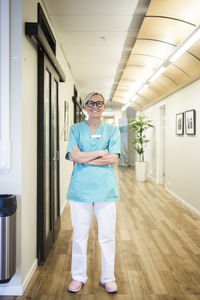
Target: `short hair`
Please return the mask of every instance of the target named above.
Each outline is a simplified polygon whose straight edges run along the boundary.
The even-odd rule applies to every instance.
[[[101,96],[104,103],[105,105],[105,100],[102,94],[101,94],[97,92],[90,92],[90,93],[86,95],[84,102],[84,106],[86,104],[89,99],[96,95],[97,95]]]

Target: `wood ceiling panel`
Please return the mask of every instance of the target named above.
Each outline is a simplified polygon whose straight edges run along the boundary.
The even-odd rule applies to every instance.
[[[200,23],[200,13],[199,15],[200,7],[200,1],[198,0],[152,0],[150,3],[146,16],[163,16],[178,19],[197,25]]]
[[[137,75],[140,74],[140,76],[145,76],[142,78],[145,78],[149,76],[153,73],[154,70],[150,68],[144,66],[140,66],[134,65],[135,66],[127,65],[126,68],[126,73],[128,74],[132,74],[134,71]]]
[[[169,77],[174,81],[175,81],[177,85],[182,84],[186,81],[190,79],[190,76],[188,75],[184,72],[178,68],[174,65],[170,65],[167,69],[164,74],[165,74]]]
[[[133,85],[135,81],[133,80],[126,80],[121,78],[120,82],[119,83],[117,88],[120,87],[118,88],[125,87],[123,88],[128,88],[132,86],[133,86]]]
[[[127,92],[128,88],[124,86],[121,85],[120,87],[119,85],[116,91],[117,92],[122,92],[120,93],[124,92],[123,93]],[[129,88],[131,88],[130,86]]]
[[[151,86],[148,87],[150,88],[148,88],[140,95],[149,101],[152,100],[159,98],[161,96],[155,89],[151,88]]]
[[[140,96],[138,96],[138,98],[132,103],[134,104],[135,103],[140,106],[142,107],[149,104],[149,102],[147,101],[148,100]]]
[[[112,101],[113,102],[120,103],[121,104],[125,104],[125,100],[124,102],[123,98],[121,98],[113,96]]]
[[[167,93],[168,92],[168,88],[167,87],[160,84],[159,84],[157,80],[155,81],[152,83],[151,82],[151,87],[156,90],[157,90],[157,92],[161,95],[163,95]]]
[[[138,103],[135,102],[129,106],[131,107],[135,110],[137,111],[142,109],[143,105],[140,104],[140,106]]]
[[[200,59],[200,40],[196,42],[193,46],[188,49],[188,52],[194,55],[199,59]]]
[[[181,69],[191,77],[196,76],[199,72],[200,74],[200,61],[190,54],[186,52],[178,59],[178,60],[174,62],[174,65],[180,68]]]
[[[200,0],[151,0],[151,2],[145,18],[140,29],[136,42],[132,50],[117,88],[114,99],[120,103],[124,103],[128,99],[127,95],[136,92],[163,63],[169,63],[168,58],[175,50],[178,45],[184,41],[200,22]],[[168,66],[164,73],[159,76],[156,80],[152,82],[146,90],[140,95],[135,100],[130,106],[136,110],[141,110],[150,105],[181,88],[199,76],[200,76],[200,39],[185,53],[176,61]]]
[[[163,61],[158,58],[149,56],[139,55],[130,55],[129,59],[127,63],[127,66],[142,66],[147,68],[152,69],[152,71],[160,66],[162,62]]]
[[[136,111],[140,111],[141,108],[137,105],[135,103],[129,106]]]
[[[146,17],[143,22],[140,30],[138,35],[138,39],[148,39],[159,40],[176,46],[182,42],[195,28],[195,27],[189,24],[172,19],[165,18],[151,17]]]
[[[116,89],[114,95],[114,97],[120,97],[118,98],[124,97],[122,96],[123,92],[121,89]]]
[[[153,70],[137,66],[127,66],[122,76],[122,79],[129,80],[131,80],[138,81],[142,79],[145,80],[149,77]]]
[[[117,89],[114,95],[116,96],[114,97],[117,97],[126,98],[128,93],[126,88],[126,90],[121,90]]]
[[[160,86],[168,91],[173,89],[177,87],[177,84],[172,81],[172,80],[165,76],[166,75],[161,74],[157,79],[156,81]]]
[[[137,40],[132,51],[131,55],[135,55],[133,54],[140,55],[151,56],[161,60],[162,63],[174,50],[175,48],[176,47],[171,45],[163,43],[163,42],[147,40]]]

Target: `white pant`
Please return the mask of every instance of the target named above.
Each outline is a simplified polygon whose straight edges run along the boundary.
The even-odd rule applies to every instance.
[[[98,239],[100,244],[101,250],[102,271],[100,280],[102,284],[116,280],[115,279],[114,271],[115,257],[115,236],[116,214],[116,210],[115,201],[111,202],[107,202],[85,203],[80,202],[70,201],[71,215],[73,230],[72,257],[72,263],[71,267],[72,279],[81,281],[86,283],[87,277],[87,247],[88,235],[92,216],[93,208],[97,219],[98,225]]]

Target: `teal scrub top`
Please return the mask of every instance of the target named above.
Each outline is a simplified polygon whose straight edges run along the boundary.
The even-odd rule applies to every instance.
[[[116,176],[115,176],[112,164],[101,166],[90,165],[76,162],[74,166],[67,194],[67,199],[80,202],[103,202],[119,200],[119,195],[116,182]],[[69,152],[74,152],[73,145],[77,145],[81,151],[85,152],[108,149],[109,153],[116,153],[120,155],[120,133],[118,128],[105,122],[101,122],[95,133],[95,138],[91,137],[92,133],[88,124],[84,121],[72,125],[70,129],[66,158],[69,161]]]

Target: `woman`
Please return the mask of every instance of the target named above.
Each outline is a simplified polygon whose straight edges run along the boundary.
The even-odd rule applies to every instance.
[[[114,273],[115,249],[115,235],[116,213],[115,201],[119,200],[119,196],[112,164],[117,163],[120,152],[120,136],[118,128],[107,123],[101,121],[101,116],[105,108],[105,101],[103,96],[95,91],[86,96],[84,107],[89,116],[89,120],[72,125],[70,131],[66,159],[76,162],[75,163],[68,191],[67,197],[70,201],[71,216],[73,231],[72,256],[72,264],[71,266],[72,280],[68,287],[68,291],[72,292],[76,292],[80,290],[87,280],[87,243],[90,224],[93,208],[97,219],[98,227],[98,238],[101,249],[102,271],[100,280],[106,291],[110,293],[117,292],[117,286]]]

